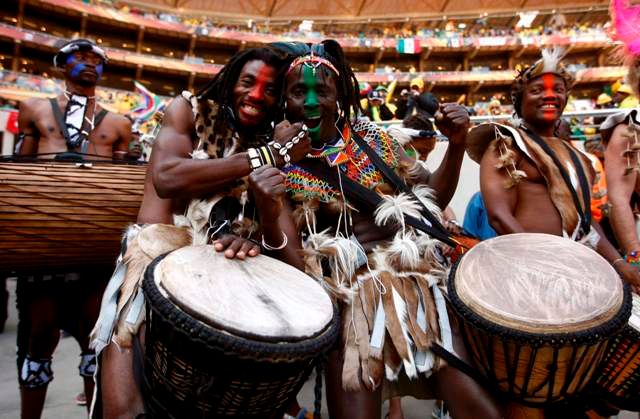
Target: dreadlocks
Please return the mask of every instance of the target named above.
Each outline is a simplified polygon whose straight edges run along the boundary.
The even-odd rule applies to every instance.
[[[206,99],[212,100],[221,106],[225,106],[233,108],[233,99],[234,95],[233,91],[239,75],[247,62],[255,60],[259,60],[276,69],[277,73],[276,82],[276,94],[278,98],[281,94],[283,74],[286,69],[286,63],[285,58],[281,51],[267,46],[262,48],[253,48],[242,51],[231,57],[227,63],[218,74],[203,87],[196,95],[199,100]]]
[[[359,98],[359,84],[349,64],[346,59],[342,48],[338,42],[334,40],[325,40],[318,44],[308,44],[296,42],[282,43],[284,42],[269,44],[272,46],[288,54],[291,61],[298,57],[312,54],[319,57],[326,59],[334,66],[338,73],[336,79],[336,85],[339,97],[338,101],[340,105],[340,109],[344,110],[347,121],[350,115],[355,117],[362,113]],[[330,70],[324,66],[319,66],[325,76],[329,74]]]

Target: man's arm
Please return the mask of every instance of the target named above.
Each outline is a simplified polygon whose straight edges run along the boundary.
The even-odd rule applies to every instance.
[[[33,109],[35,102],[33,99],[20,102],[18,120],[19,142],[17,145],[16,154],[21,155],[33,155],[38,153],[38,142],[40,135],[34,123],[33,116]]]
[[[226,158],[201,160],[191,159],[190,154],[193,150],[191,135],[193,128],[193,114],[190,106],[183,98],[179,97],[174,99],[168,107],[164,116],[162,126],[154,143],[151,160],[155,168],[153,175],[153,183],[160,198],[182,198],[189,199],[199,197],[213,192],[226,184],[249,174],[250,168],[246,153],[238,153]]]
[[[614,233],[620,245],[626,254],[634,250],[640,250],[640,241],[637,235],[635,221],[630,202],[638,177],[638,173],[634,171],[626,175],[624,173],[627,166],[627,159],[621,155],[627,149],[627,141],[623,136],[627,126],[620,124],[614,130],[605,151],[605,174],[608,187],[608,194],[611,205],[611,217]],[[630,159],[636,159],[632,155]],[[637,163],[632,160],[632,164]]]
[[[118,134],[118,138],[113,145],[113,158],[118,160],[122,160],[126,159],[129,150],[128,149],[129,144],[132,138],[131,121],[124,117],[119,117],[117,126]]]
[[[151,157],[156,169],[153,174],[153,182],[160,198],[175,198],[190,199],[212,193],[231,182],[250,174],[251,170],[246,152],[238,153],[225,158],[198,160],[190,157],[193,147],[191,136],[193,129],[193,117],[190,105],[183,98],[179,97],[172,101],[164,115],[162,127],[155,141]],[[295,136],[300,131],[302,123],[289,124],[284,121],[274,130],[274,139],[282,144]],[[310,141],[306,138],[288,151],[292,162],[299,161],[310,149]]]
[[[515,213],[517,202],[517,191],[515,186],[510,188],[505,188],[505,184],[509,179],[509,175],[502,169],[497,169],[498,156],[491,146],[485,152],[482,158],[480,166],[480,188],[487,212],[490,224],[496,231],[500,235],[525,232],[525,230],[515,217]]]

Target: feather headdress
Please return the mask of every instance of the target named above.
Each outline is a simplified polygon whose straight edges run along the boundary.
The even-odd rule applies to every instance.
[[[568,90],[573,87],[575,80],[574,76],[567,70],[561,62],[564,57],[566,52],[563,48],[555,47],[548,49],[543,49],[541,58],[529,67],[519,72],[515,78],[511,88],[511,97],[516,113],[520,116],[520,107],[525,86],[529,81],[542,75],[550,73],[555,74],[563,79]]]
[[[611,35],[614,40],[621,41],[624,45],[625,64],[629,69],[627,80],[637,96],[640,92],[640,10],[640,5],[632,6],[629,4],[629,0],[611,0],[610,7],[610,12],[613,25]]]

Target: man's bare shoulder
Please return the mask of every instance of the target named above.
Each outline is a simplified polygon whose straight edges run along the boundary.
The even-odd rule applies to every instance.
[[[163,117],[163,126],[169,126],[179,131],[187,132],[193,130],[193,111],[190,103],[182,96],[175,96],[168,105]]]
[[[49,99],[43,98],[30,98],[20,102],[19,109],[20,112],[29,112],[40,111],[48,109],[50,110],[51,108]]]
[[[109,112],[105,115],[104,120],[106,122],[110,125],[114,124],[115,125],[126,127],[127,126],[131,127],[131,122],[128,118],[123,115],[113,112]]]

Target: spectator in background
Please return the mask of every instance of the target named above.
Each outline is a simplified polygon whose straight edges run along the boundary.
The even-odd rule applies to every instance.
[[[496,98],[493,98],[490,102],[488,108],[489,115],[496,116],[497,116],[502,114],[502,109],[500,100]]]
[[[631,86],[625,83],[620,86],[614,96],[613,100],[617,107],[623,109],[629,109],[637,107],[639,104],[637,97],[633,93]]]
[[[466,208],[464,217],[463,226],[464,230],[471,235],[481,240],[485,240],[497,236],[496,231],[491,227],[485,205],[480,191],[477,191],[471,198]]]

